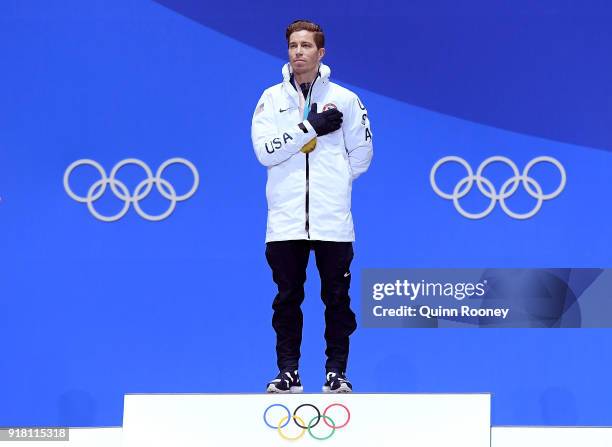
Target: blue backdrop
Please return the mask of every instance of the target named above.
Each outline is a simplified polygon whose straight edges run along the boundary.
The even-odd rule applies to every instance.
[[[0,73],[0,348],[0,424],[7,425],[120,426],[124,392],[259,392],[276,371],[270,306],[275,290],[265,258],[265,169],[257,162],[250,144],[250,119],[262,90],[281,80],[280,69],[286,58],[284,27],[296,17],[310,17],[324,26],[332,79],[356,92],[369,109],[376,153],[371,168],[352,188],[356,236],[352,295],[357,313],[361,268],[470,267],[611,267],[612,82],[612,6],[605,2],[516,1],[495,7],[490,1],[386,2],[384,10],[365,0],[343,1],[313,9],[312,2],[261,2],[256,5],[239,0],[210,3],[191,1],[16,1],[0,2],[0,48],[4,64]],[[349,375],[360,392],[492,392],[494,425],[612,425],[611,329],[361,329],[353,336]],[[466,219],[432,190],[428,177],[434,162],[447,155],[463,156],[474,169],[490,155],[509,156],[521,169],[536,156],[555,156],[568,172],[566,189],[529,220],[511,219],[497,204],[491,215],[479,220]],[[134,156],[154,170],[169,158],[182,157],[194,163],[201,177],[198,191],[161,222],[146,221],[131,208],[120,221],[105,224],[65,193],[62,175],[74,160],[95,159],[108,173],[117,162]],[[301,370],[307,391],[318,391],[324,376],[323,309],[315,266],[309,266]],[[69,183],[82,196],[99,176],[94,168],[78,168]],[[173,165],[164,175],[181,194],[193,184],[189,169]],[[531,170],[547,193],[557,188],[560,173],[543,164]],[[128,165],[118,175],[132,192],[143,177],[141,169]],[[116,213],[124,204],[108,192],[95,205],[101,212]],[[167,201],[154,191],[141,205],[151,214],[165,210]],[[507,203],[518,211],[529,211],[535,202],[523,190]],[[510,168],[493,164],[486,172],[499,189]],[[462,175],[449,166],[438,182],[449,192]],[[471,192],[464,206],[477,212],[489,202]]]

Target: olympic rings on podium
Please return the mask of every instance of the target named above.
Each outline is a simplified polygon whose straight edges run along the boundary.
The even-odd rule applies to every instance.
[[[277,431],[280,437],[286,440],[294,441],[300,439],[307,431],[313,439],[320,440],[325,440],[331,438],[337,430],[347,426],[351,418],[351,414],[349,410],[345,405],[338,403],[333,403],[327,406],[322,413],[315,405],[308,403],[299,405],[292,413],[287,406],[278,403],[267,406],[263,414],[263,419],[266,426]],[[346,411],[346,419],[342,424],[338,425],[327,413],[332,407],[340,407]],[[279,419],[278,423],[274,424],[268,421],[268,412],[276,406],[285,410],[286,415]],[[303,418],[297,415],[298,411],[306,407],[311,407],[317,414],[306,424]],[[331,429],[328,435],[322,436],[315,435],[312,430],[321,420],[322,419],[325,425]],[[291,421],[301,430],[296,436],[290,436],[283,430]]]

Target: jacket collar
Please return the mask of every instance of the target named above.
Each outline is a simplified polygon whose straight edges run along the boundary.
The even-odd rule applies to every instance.
[[[326,64],[321,63],[319,67],[319,72],[318,76],[315,81],[315,85],[319,84],[323,84],[323,85],[328,83],[331,72],[330,68]],[[282,68],[283,82],[289,84],[291,79],[292,71],[290,63],[286,63]]]

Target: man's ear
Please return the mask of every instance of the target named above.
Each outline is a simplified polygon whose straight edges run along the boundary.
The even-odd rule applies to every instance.
[[[319,54],[319,61],[321,61],[321,60],[325,54],[325,48],[319,48],[318,52]]]

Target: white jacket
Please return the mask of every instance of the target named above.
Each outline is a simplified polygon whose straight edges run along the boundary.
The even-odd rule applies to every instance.
[[[318,113],[327,105],[333,105],[343,113],[342,129],[317,138],[315,129],[300,114],[298,93],[290,82],[290,67],[287,63],[283,68],[283,82],[266,89],[259,100],[252,119],[252,140],[255,153],[259,161],[269,169],[266,190],[268,209],[266,242],[302,239],[333,241],[354,241],[354,230],[351,212],[351,199],[352,181],[368,169],[372,156],[372,137],[367,111],[356,95],[347,89],[329,81],[330,68],[322,64],[311,91],[311,104],[317,103]],[[300,149],[316,136],[316,149],[305,155]]]

